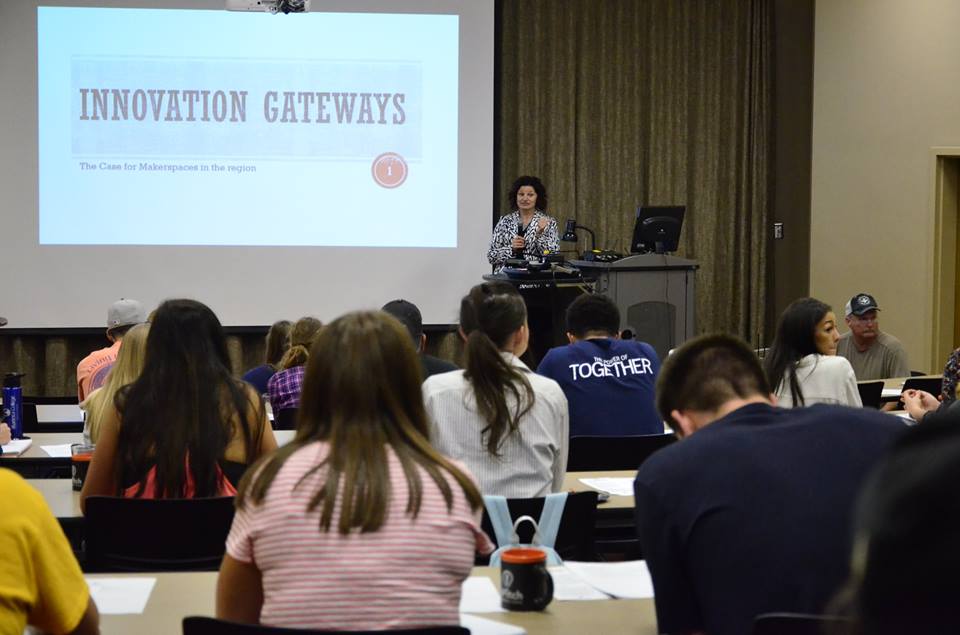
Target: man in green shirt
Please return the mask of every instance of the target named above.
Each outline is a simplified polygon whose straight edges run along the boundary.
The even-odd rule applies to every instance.
[[[906,377],[910,375],[906,352],[898,339],[891,335],[880,331],[877,316],[879,308],[874,296],[866,293],[859,293],[845,304],[845,320],[850,331],[841,336],[837,348],[837,355],[844,357],[850,362],[858,381],[878,380],[896,377]]]

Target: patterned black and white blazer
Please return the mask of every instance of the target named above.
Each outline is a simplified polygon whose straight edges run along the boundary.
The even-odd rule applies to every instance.
[[[557,220],[538,209],[525,229],[524,237],[525,241],[524,257],[540,256],[546,251],[556,252],[559,248],[559,234]],[[500,218],[494,229],[487,256],[489,262],[494,268],[494,273],[499,273],[507,259],[513,256],[511,244],[513,239],[517,234],[520,215],[519,211],[514,211]],[[540,223],[541,219],[548,221],[544,229],[540,231]]]

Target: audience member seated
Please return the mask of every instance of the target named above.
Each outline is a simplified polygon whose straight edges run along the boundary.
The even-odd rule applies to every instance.
[[[456,365],[448,361],[429,355],[425,353],[427,340],[422,328],[422,316],[418,306],[408,301],[400,299],[389,302],[381,309],[396,318],[406,327],[412,338],[419,354],[422,375],[424,379],[432,375],[458,370]]]
[[[321,321],[312,317],[302,317],[292,327],[290,333],[290,345],[280,361],[277,372],[267,382],[267,393],[275,417],[280,410],[298,408],[300,401],[300,397],[305,365],[308,359],[310,347],[323,326]]]
[[[945,410],[952,407],[957,401],[958,378],[960,380],[960,347],[949,356],[944,368],[940,394],[939,398],[925,391],[912,389],[905,391],[901,397],[905,409],[913,419],[919,422],[925,420],[928,415],[941,409]]]
[[[861,407],[862,404],[853,370],[846,359],[836,356],[836,348],[839,337],[834,314],[829,306],[813,298],[802,298],[790,304],[780,317],[773,342],[764,359],[768,381],[775,391],[778,405],[792,407],[823,403]]]
[[[683,439],[656,452],[640,468],[634,485],[640,545],[653,579],[659,633],[707,632],[713,635],[740,635],[750,633],[754,616],[767,612],[819,613],[847,575],[853,502],[866,476],[906,427],[899,419],[871,410],[817,404],[807,408],[775,408],[766,377],[754,352],[744,341],[725,335],[699,337],[684,344],[665,360],[657,384],[657,406],[661,415]]]
[[[956,486],[960,478],[960,410],[952,409],[930,417],[927,422],[910,430],[898,443],[869,481],[859,501],[849,584],[837,606],[850,608],[857,623],[851,632],[864,635],[937,635],[960,632],[960,612],[957,607],[956,578],[960,563],[957,535],[960,530],[960,499],[956,495]]]
[[[289,339],[291,322],[287,320],[281,320],[272,324],[265,338],[265,363],[249,370],[243,375],[242,379],[254,386],[259,394],[266,396],[268,380],[278,371],[280,362],[290,345]]]
[[[224,332],[218,319],[207,306],[192,300],[167,300],[157,309],[148,334],[143,372],[135,382],[121,389],[102,421],[99,437],[81,494],[81,505],[91,495],[119,495],[149,498],[182,498],[232,495],[246,467],[262,455],[278,447],[261,398],[250,385],[231,376]]]
[[[133,382],[140,376],[144,363],[149,324],[143,323],[135,326],[128,331],[124,338],[124,344],[119,351],[116,360],[111,367],[104,386],[94,390],[80,406],[86,413],[84,427],[84,440],[89,443],[96,443],[99,437],[100,428],[105,415],[112,407],[117,393],[123,387]]]
[[[605,296],[585,294],[578,297],[568,308],[566,314],[568,345],[551,349],[540,363],[537,372],[558,382],[569,402],[570,435],[621,436],[664,433],[664,427],[654,405],[654,385],[661,364],[654,349],[645,342],[619,339],[620,312],[614,302]]]
[[[431,425],[431,439],[440,452],[464,463],[478,479],[483,494],[522,498],[539,497],[561,489],[566,467],[568,446],[568,411],[566,399],[557,382],[532,372],[519,358],[527,349],[529,337],[524,300],[510,283],[494,282],[475,286],[461,301],[459,330],[465,339],[465,370],[435,375],[425,380],[423,388],[424,398]]]
[[[417,357],[407,332],[395,319],[380,311],[349,313],[327,325],[313,345],[305,376],[299,426],[294,440],[255,466],[240,487],[235,516],[217,586],[217,617],[233,621],[336,631],[402,629],[459,624],[461,583],[470,574],[476,551],[488,554],[494,547],[479,527],[483,502],[476,483],[463,467],[437,453],[428,440],[428,424],[422,401]]]
[[[910,372],[906,352],[899,340],[891,335],[880,331],[877,315],[879,308],[874,297],[866,293],[858,293],[845,306],[845,321],[850,330],[842,335],[837,346],[837,354],[849,360],[858,381],[865,381],[910,376]]]
[[[13,471],[0,467],[0,489],[3,493],[4,510],[0,517],[0,552],[3,564],[0,568],[0,633],[14,635],[24,633],[27,625],[42,632],[57,635],[94,635],[99,633],[99,614],[64,532],[44,501],[43,496]]]
[[[78,402],[82,403],[92,391],[103,385],[110,367],[115,360],[125,334],[135,325],[146,321],[146,315],[142,306],[138,301],[130,299],[121,299],[111,305],[108,311],[106,337],[112,343],[110,347],[94,351],[81,360],[77,367],[77,380]]]

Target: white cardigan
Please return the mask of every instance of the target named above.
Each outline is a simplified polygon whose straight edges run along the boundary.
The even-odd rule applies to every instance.
[[[802,358],[797,364],[796,369],[798,382],[807,406],[819,403],[862,407],[862,402],[860,397],[854,372],[848,360],[842,357],[811,354]],[[778,388],[776,394],[779,406],[786,407],[794,407],[789,385],[789,379],[785,375]]]

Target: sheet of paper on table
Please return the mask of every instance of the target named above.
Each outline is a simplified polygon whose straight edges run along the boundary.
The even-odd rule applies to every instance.
[[[654,598],[652,580],[645,561],[641,560],[623,562],[603,563],[565,561],[565,567],[588,584],[598,590],[617,598],[626,599]]]
[[[468,628],[472,635],[525,635],[526,631],[521,627],[503,623],[473,615],[461,613],[460,618],[461,622],[461,626]]]
[[[554,601],[607,600],[611,597],[596,589],[564,566],[548,567],[554,582]]]
[[[891,399],[895,397],[899,397],[903,391],[902,387],[897,388],[883,388],[881,392],[881,398],[887,399]]]
[[[152,577],[97,578],[85,577],[100,614],[142,614],[156,582],[156,578]]]
[[[631,477],[602,477],[598,478],[580,478],[579,481],[591,488],[600,491],[619,496],[634,496],[633,483],[634,479]]]
[[[3,455],[14,456],[19,455],[26,451],[32,444],[32,439],[15,439],[1,446],[3,450]]]
[[[463,582],[459,612],[464,613],[479,613],[504,612],[501,603],[501,599],[498,591],[492,580],[483,576],[473,576],[468,578]]]
[[[71,444],[67,444],[47,445],[41,445],[41,448],[50,456],[56,458],[71,458]]]

